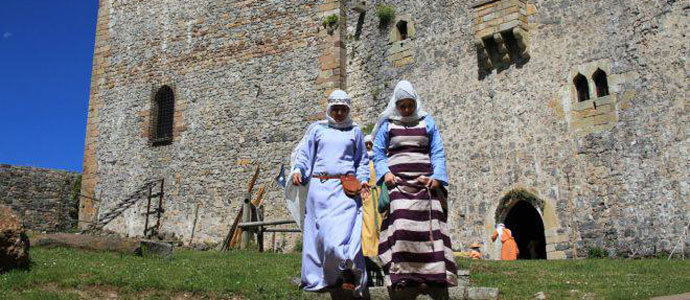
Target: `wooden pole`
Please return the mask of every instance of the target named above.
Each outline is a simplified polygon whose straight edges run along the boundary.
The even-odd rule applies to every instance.
[[[249,182],[243,204],[243,210],[242,219],[243,223],[251,222],[251,193],[258,177],[260,170],[260,166],[261,165],[257,164],[254,174]],[[251,238],[251,234],[248,230],[243,230],[242,234],[241,245],[240,244],[241,249],[246,249],[247,246]]]
[[[261,206],[265,192],[265,186],[263,185],[261,186],[260,186],[258,190],[257,195],[252,201],[252,204],[257,208]]]
[[[264,228],[262,225],[257,232],[257,242],[259,250],[259,252],[264,252]],[[257,216],[259,221],[263,221],[263,215],[264,209],[263,211],[263,206],[257,208]]]
[[[234,246],[236,238],[237,232],[242,229],[238,228],[239,221],[243,214],[243,207],[241,207],[234,220],[232,225],[231,226],[228,234],[225,239],[221,248],[222,251],[227,251]]]
[[[148,189],[148,195],[146,215],[145,225],[144,232],[143,234],[145,238],[148,238],[149,237],[147,232],[148,230],[149,219],[151,202],[152,190],[152,186],[149,186]]]
[[[279,225],[289,224],[293,224],[297,223],[293,220],[278,220],[276,221],[264,221],[248,222],[244,222],[237,225],[241,228],[252,227],[266,226]]]
[[[243,210],[242,219],[243,223],[251,222],[251,209],[250,196],[248,192],[244,200],[243,206]],[[240,248],[242,249],[246,249],[251,238],[251,233],[247,230],[243,230]]]
[[[256,169],[255,167],[255,172],[250,181],[248,185],[247,193],[251,193],[252,191],[256,181],[259,175],[260,169],[260,165],[257,164]]]

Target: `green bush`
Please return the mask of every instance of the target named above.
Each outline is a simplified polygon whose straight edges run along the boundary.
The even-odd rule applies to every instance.
[[[324,20],[322,24],[324,27],[328,27],[333,28],[337,27],[338,23],[338,17],[336,14],[332,14],[327,17]]]
[[[361,127],[361,130],[364,135],[371,134],[375,125],[376,124],[368,124]]]
[[[603,248],[599,247],[590,247],[588,253],[588,258],[592,259],[601,258],[605,258],[607,257],[607,253],[606,252]]]
[[[380,25],[384,26],[391,23],[395,18],[395,10],[392,6],[381,4],[380,3],[377,7],[377,15],[379,19]]]

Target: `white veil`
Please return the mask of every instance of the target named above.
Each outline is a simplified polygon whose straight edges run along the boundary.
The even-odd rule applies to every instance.
[[[402,80],[397,84],[386,108],[382,113],[380,113],[376,124],[372,132],[373,139],[376,139],[378,130],[383,122],[389,119],[400,121],[405,123],[417,121],[428,114],[427,112],[423,110],[422,103],[416,91],[411,83],[406,80]],[[396,102],[403,99],[412,99],[416,101],[416,109],[415,113],[407,117],[401,116],[397,109]]]

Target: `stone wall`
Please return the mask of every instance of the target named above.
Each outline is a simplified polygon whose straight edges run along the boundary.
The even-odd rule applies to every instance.
[[[66,171],[13,166],[0,164],[0,203],[9,206],[22,220],[26,229],[51,232],[68,230],[74,228],[77,223],[77,210],[80,181],[80,174]]]
[[[351,10],[348,25],[348,88],[362,106],[357,109],[361,123],[373,122],[376,113],[384,107],[397,80],[407,79],[415,84],[427,110],[436,118],[444,138],[449,170],[452,205],[450,224],[454,247],[460,248],[476,240],[488,245],[500,200],[513,189],[527,190],[543,202],[543,207],[536,207],[544,218],[548,258],[586,256],[588,247],[602,247],[628,255],[647,255],[660,251],[669,251],[677,241],[690,214],[689,140],[690,116],[687,103],[688,51],[686,32],[689,6],[678,1],[526,1],[529,56],[506,56],[507,61],[495,60],[491,70],[483,65],[475,39],[477,7],[490,1],[367,1],[362,32],[355,37],[359,12]],[[411,50],[414,63],[398,66],[391,60],[397,45],[388,39],[395,23],[381,28],[375,10],[382,3],[393,6],[398,16],[410,15],[415,25],[415,36],[403,41]],[[607,71],[611,96],[578,103],[574,94],[572,74],[582,73],[589,78],[597,68]],[[353,7],[361,1],[350,1]]]
[[[168,0],[146,1],[101,0],[85,157],[84,193],[103,200],[101,207],[85,201],[81,210],[85,219],[95,218],[149,180],[165,178],[167,192],[162,231],[172,232],[188,242],[218,242],[224,235],[240,204],[241,192],[257,162],[263,170],[258,184],[268,184],[267,218],[286,218],[280,191],[271,181],[310,121],[323,118],[324,95],[334,87],[346,87],[353,98],[353,115],[360,124],[371,124],[386,105],[396,81],[406,78],[415,84],[427,110],[435,117],[444,139],[450,179],[451,207],[449,226],[455,249],[479,240],[488,246],[493,226],[500,221],[511,191],[527,191],[543,219],[548,259],[585,256],[589,247],[603,247],[625,255],[645,255],[671,250],[689,217],[690,113],[687,105],[688,51],[688,5],[678,1],[567,1],[563,0],[437,1],[402,0],[376,1],[184,1]],[[181,130],[171,145],[152,147],[142,131],[151,108],[152,94],[164,84],[174,88]],[[494,32],[477,43],[479,9],[489,4],[508,10],[519,1],[520,32]],[[576,73],[585,76],[593,92],[593,72],[606,71],[610,95],[579,102],[572,82]],[[143,229],[142,202],[105,228],[138,236]],[[380,24],[375,8],[383,3],[396,9],[396,18],[389,24]],[[325,28],[322,20],[333,14],[339,16],[338,27]],[[395,31],[399,21],[408,24],[406,37]],[[500,51],[484,51],[485,41]],[[485,22],[502,22],[492,16]]]
[[[240,206],[243,192],[256,164],[261,164],[262,171],[257,185],[267,185],[266,218],[284,218],[288,214],[281,201],[282,191],[272,182],[282,163],[287,163],[288,156],[310,122],[323,118],[323,106],[328,91],[341,86],[345,74],[340,71],[343,54],[339,25],[332,31],[322,25],[324,18],[332,14],[340,15],[341,1],[203,1],[133,1],[101,0],[100,4],[84,168],[84,193],[101,200],[102,204],[85,201],[81,210],[82,220],[93,220],[127,197],[146,182],[165,178],[165,201],[161,232],[174,234],[189,243],[217,242],[225,236]],[[175,95],[176,121],[181,118],[183,128],[169,145],[155,147],[150,144],[146,132],[153,94],[164,84],[172,87]],[[145,201],[140,202],[104,228],[133,236],[143,234]]]

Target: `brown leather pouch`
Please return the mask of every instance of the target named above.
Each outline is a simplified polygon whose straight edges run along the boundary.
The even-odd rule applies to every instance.
[[[341,175],[340,178],[343,189],[346,195],[353,198],[357,196],[360,193],[361,189],[361,185],[358,179],[353,175]]]

